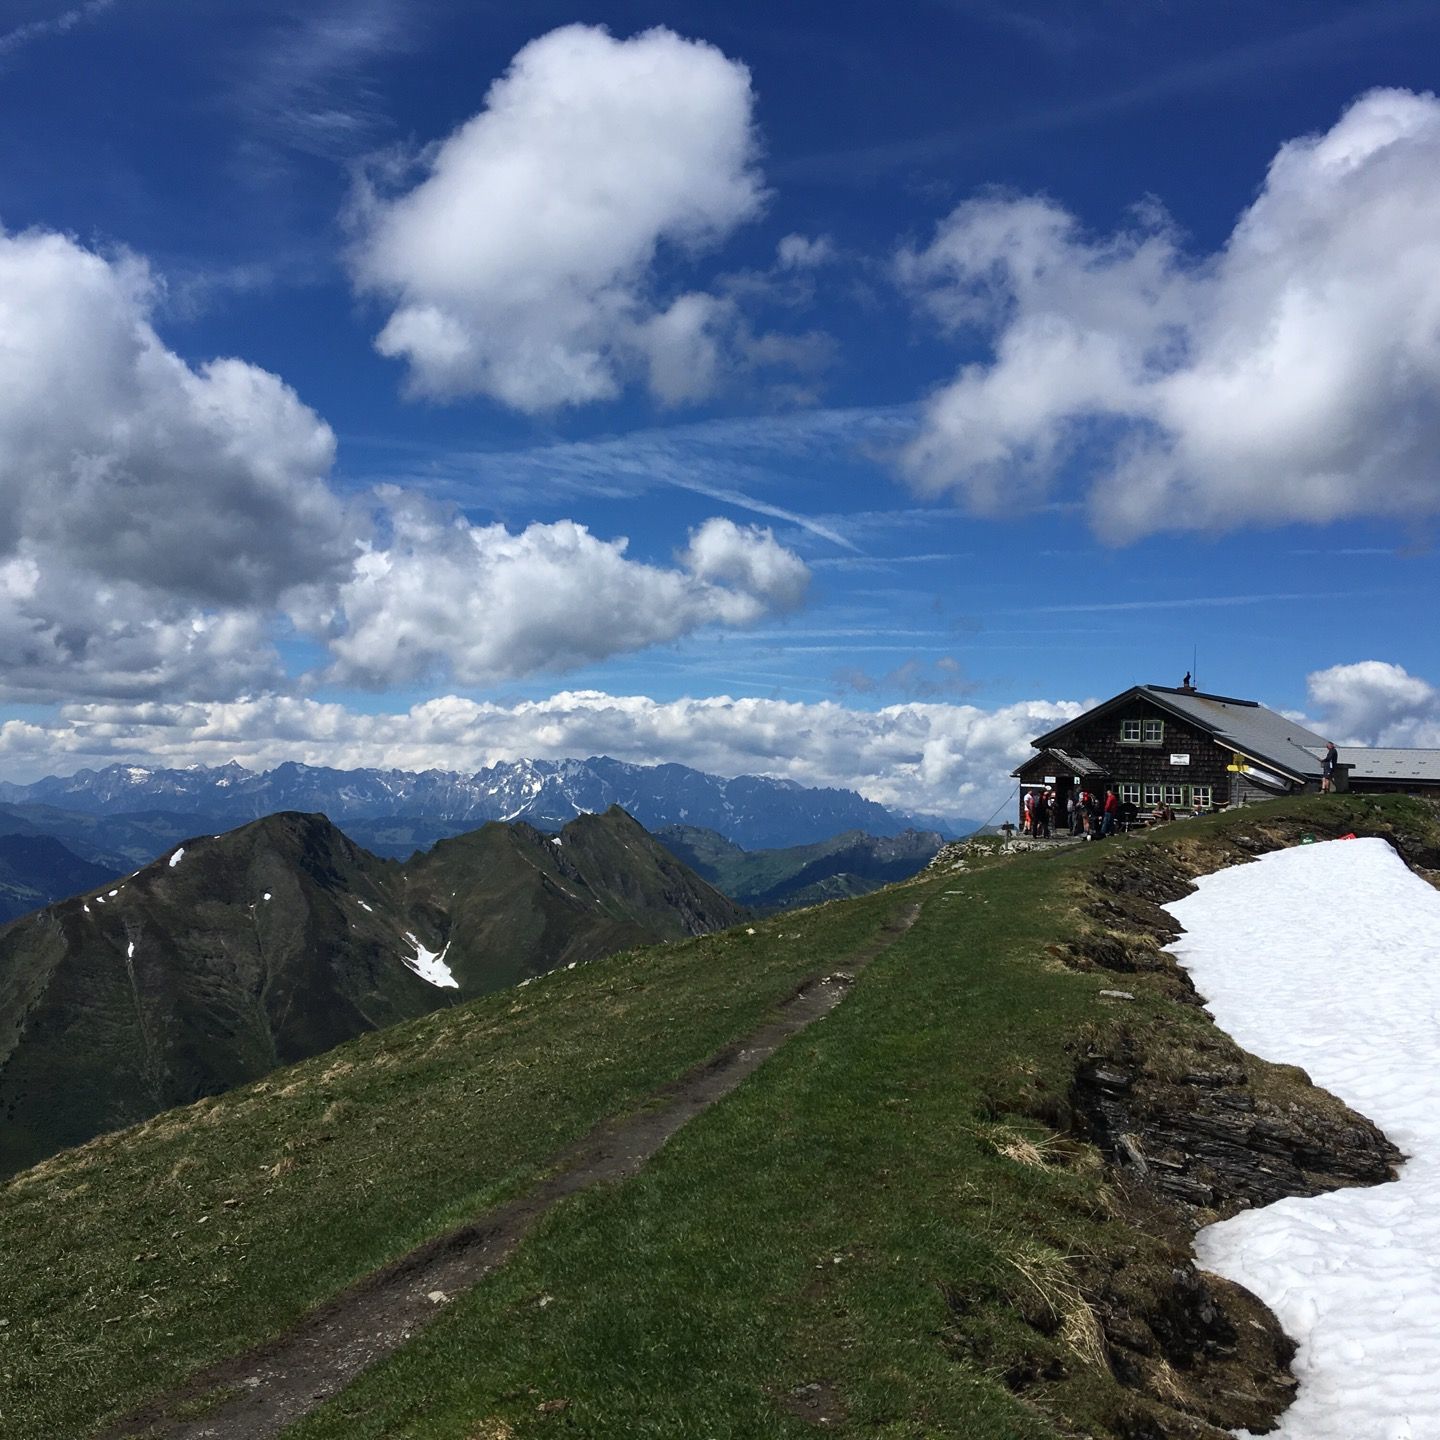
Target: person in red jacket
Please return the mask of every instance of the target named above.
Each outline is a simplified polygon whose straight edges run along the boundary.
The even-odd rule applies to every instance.
[[[1119,803],[1115,790],[1111,787],[1107,789],[1103,809],[1102,836],[1109,836],[1114,834],[1118,815]]]

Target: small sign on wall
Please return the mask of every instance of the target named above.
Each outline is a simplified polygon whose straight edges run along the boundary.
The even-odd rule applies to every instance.
[[[1053,775],[1048,775],[1043,777],[1045,785],[1053,785],[1057,783],[1057,777]]]
[[[1190,763],[1190,754],[1186,753],[1181,754],[1173,753],[1169,755],[1169,763],[1173,766],[1188,766]]]

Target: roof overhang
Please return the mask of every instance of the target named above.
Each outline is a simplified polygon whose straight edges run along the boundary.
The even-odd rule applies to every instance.
[[[1099,764],[1082,755],[1074,755],[1053,747],[1048,747],[1038,750],[1010,772],[1012,777],[1018,777],[1021,771],[1043,760],[1053,764],[1057,770],[1063,770],[1076,779],[1103,778],[1106,772]]]

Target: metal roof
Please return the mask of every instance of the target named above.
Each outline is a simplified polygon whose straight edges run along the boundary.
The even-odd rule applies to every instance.
[[[1213,732],[1217,739],[1250,758],[1271,763],[1296,776],[1313,777],[1320,775],[1320,758],[1327,740],[1296,721],[1257,703],[1164,687],[1140,686],[1138,690],[1156,703],[1187,716]]]
[[[1326,743],[1326,738],[1258,702],[1173,687],[1138,685],[1036,739],[1035,748],[1043,750],[1052,739],[1061,738],[1077,724],[1139,697],[1192,721],[1213,735],[1218,743],[1299,779],[1320,777],[1320,755]]]
[[[1343,746],[1338,748],[1340,762],[1351,767],[1349,772],[1351,781],[1382,780],[1434,784],[1440,784],[1440,749],[1398,748],[1380,748]]]

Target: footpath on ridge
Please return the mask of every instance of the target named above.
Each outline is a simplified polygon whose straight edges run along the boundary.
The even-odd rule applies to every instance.
[[[706,1060],[626,1117],[605,1122],[555,1159],[550,1175],[530,1191],[458,1229],[427,1242],[315,1310],[290,1332],[255,1350],[217,1365],[103,1433],[106,1440],[270,1440],[334,1396],[363,1372],[410,1341],[449,1303],[507,1260],[537,1223],[561,1200],[598,1185],[633,1177],[682,1126],[732,1092],[789,1040],[837,1007],[856,977],[917,921],[920,904],[901,906],[872,942],[843,959],[842,968],[804,983],[755,1031]],[[198,1418],[193,1413],[208,1397],[221,1397]]]

